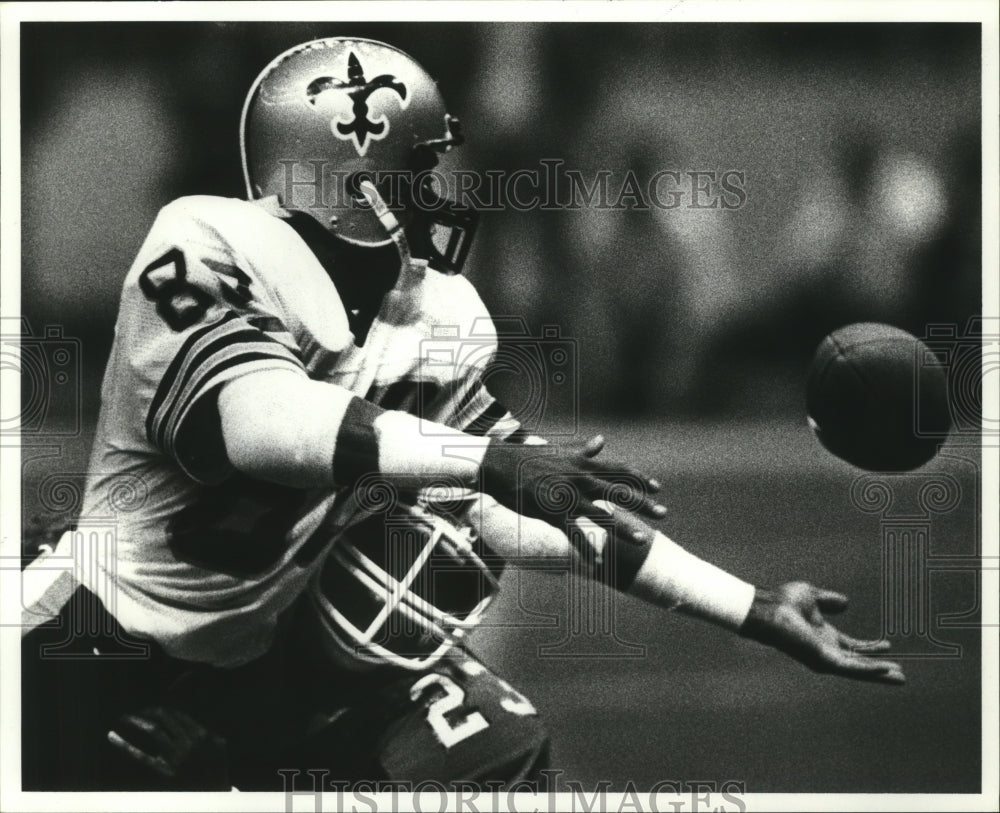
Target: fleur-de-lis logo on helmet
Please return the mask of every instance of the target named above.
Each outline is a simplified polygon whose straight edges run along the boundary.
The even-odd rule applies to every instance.
[[[394,91],[399,99],[401,109],[405,109],[409,101],[406,85],[390,74],[382,74],[370,80],[365,79],[364,71],[355,53],[351,52],[348,58],[348,78],[346,82],[327,76],[317,78],[309,84],[306,92],[311,105],[316,106],[318,96],[328,90],[345,90],[352,103],[352,119],[339,115],[331,121],[331,132],[338,138],[352,141],[359,156],[364,156],[371,142],[383,139],[389,133],[390,125],[388,117],[382,112],[373,120],[369,118],[368,98],[377,91],[384,89]]]

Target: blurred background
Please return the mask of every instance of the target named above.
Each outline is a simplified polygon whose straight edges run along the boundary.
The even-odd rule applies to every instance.
[[[952,324],[959,338],[981,307],[980,31],[978,25],[517,24],[32,23],[22,25],[22,311],[35,337],[58,325],[80,353],[78,397],[51,401],[47,426],[70,426],[56,459],[25,453],[25,522],[37,514],[36,486],[55,465],[83,472],[123,278],[159,207],[184,194],[243,195],[236,129],[246,90],[276,54],[309,38],[338,35],[373,37],[402,47],[436,77],[450,109],[463,121],[468,143],[455,153],[456,167],[511,172],[557,158],[589,179],[601,170],[647,178],[658,170],[745,172],[746,202],[734,209],[499,211],[484,214],[467,271],[494,315],[522,317],[533,335],[552,324],[575,343],[580,372],[575,396],[555,420],[579,417],[580,428],[606,430],[614,452],[661,476],[671,514],[664,528],[694,551],[761,583],[806,576],[857,597],[847,626],[874,637],[887,631],[885,517],[860,510],[850,496],[859,472],[825,454],[804,424],[804,373],[817,342],[832,329],[852,321],[885,321],[924,336],[929,324]],[[535,700],[556,734],[554,760],[573,779],[652,784],[661,779],[743,780],[751,791],[972,791],[979,783],[978,581],[962,570],[936,575],[919,641],[909,640],[911,684],[900,690],[824,681],[743,641],[615,599],[616,637],[596,636],[595,652],[554,652],[580,601],[556,574],[518,573],[479,644],[490,660]],[[921,472],[957,483],[959,498],[948,510],[924,511],[935,556],[974,556],[978,548],[978,438],[964,437]],[[497,376],[496,387],[519,406],[516,376]],[[38,394],[26,378],[25,406]]]
[[[599,169],[613,172],[612,196],[630,168],[643,180],[659,170],[745,172],[746,202],[739,209],[504,211],[485,214],[468,271],[494,314],[524,317],[533,333],[551,323],[578,342],[583,371],[578,406],[588,414],[798,413],[800,373],[817,343],[830,329],[852,321],[886,321],[920,334],[930,322],[959,323],[980,312],[979,32],[975,25],[419,25],[81,23],[24,25],[22,44],[23,207],[23,310],[35,326],[55,319],[88,342],[84,363],[103,365],[122,280],[159,207],[185,194],[243,195],[236,135],[240,111],[250,82],[275,54],[310,38],[348,33],[386,40],[408,51],[436,77],[451,110],[463,120],[469,143],[454,154],[457,164],[479,170],[539,169],[541,159],[559,159],[589,180]]]

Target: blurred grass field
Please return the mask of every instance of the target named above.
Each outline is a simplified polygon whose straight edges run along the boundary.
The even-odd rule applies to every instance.
[[[780,655],[724,631],[617,596],[609,597],[615,637],[599,632],[609,613],[597,613],[598,635],[564,639],[569,625],[581,622],[578,599],[569,592],[567,574],[520,571],[506,573],[504,590],[473,643],[485,660],[535,703],[553,734],[553,766],[564,771],[559,781],[580,780],[587,789],[606,779],[619,791],[630,779],[641,790],[663,780],[742,781],[749,792],[973,792],[980,788],[980,647],[975,621],[977,582],[973,572],[933,572],[928,577],[927,633],[893,637],[897,654],[904,655],[908,683],[900,688],[849,682],[812,673]],[[847,593],[852,605],[841,619],[844,629],[860,637],[880,637],[884,625],[882,516],[861,510],[851,502],[851,488],[860,473],[821,450],[804,423],[775,422],[641,423],[581,427],[584,433],[602,431],[610,438],[606,454],[628,461],[661,480],[669,516],[658,525],[677,542],[752,582],[767,585],[800,578]],[[914,515],[913,487],[941,475],[951,476],[961,489],[954,509],[927,517],[931,556],[963,557],[975,554],[979,520],[978,449],[975,437],[952,443],[914,477],[881,476],[899,499],[892,511]],[[65,443],[57,456],[35,458],[31,447],[24,449],[23,516],[27,519],[42,510],[38,498],[40,484],[50,473],[84,473],[92,428]],[[953,628],[944,616],[971,612],[971,627]]]

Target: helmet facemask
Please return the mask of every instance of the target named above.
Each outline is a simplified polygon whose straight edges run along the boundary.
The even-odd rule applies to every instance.
[[[394,505],[390,511],[371,515],[351,527],[338,539],[310,587],[309,597],[339,661],[346,656],[361,664],[386,664],[414,670],[427,669],[475,628],[498,590],[502,563],[486,549],[471,527],[431,510],[426,503]]]

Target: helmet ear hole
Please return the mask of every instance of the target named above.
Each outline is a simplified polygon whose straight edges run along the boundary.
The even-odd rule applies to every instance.
[[[354,172],[347,176],[345,183],[345,190],[355,203],[362,202],[367,199],[362,192],[360,186],[361,181],[368,179],[362,173]]]
[[[409,164],[409,168],[412,172],[417,173],[424,172],[434,168],[439,164],[439,158],[438,153],[427,143],[419,143],[412,148]]]

